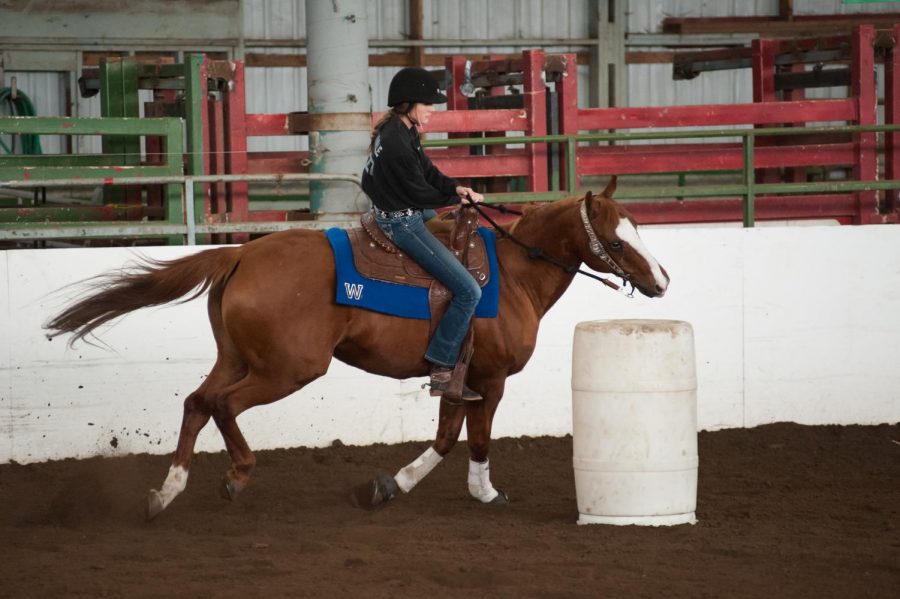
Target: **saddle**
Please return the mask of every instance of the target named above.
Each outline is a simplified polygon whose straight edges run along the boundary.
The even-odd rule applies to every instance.
[[[383,232],[377,224],[372,213],[368,212],[361,216],[361,227],[347,230],[356,269],[365,277],[383,281],[433,289],[444,286],[399,249]],[[478,220],[472,209],[462,207],[452,214],[453,222],[452,228],[447,227],[444,220],[440,221],[438,229],[432,231],[437,239],[450,249],[471,274],[481,287],[485,286],[490,280],[490,271],[483,239],[477,234]]]
[[[452,297],[448,289],[409,257],[386,236],[377,224],[372,213],[368,212],[361,216],[361,227],[347,230],[356,270],[364,277],[388,282],[427,288],[431,318],[430,323],[429,337],[433,334]],[[483,287],[490,281],[491,273],[484,240],[477,234],[478,219],[474,209],[461,205],[449,218],[453,219],[452,226],[448,226],[448,218],[444,216],[432,232],[438,240],[448,247],[473,276],[479,286]],[[467,368],[472,355],[474,343],[473,330],[471,326],[463,344],[446,397],[451,399],[458,398],[465,380]]]

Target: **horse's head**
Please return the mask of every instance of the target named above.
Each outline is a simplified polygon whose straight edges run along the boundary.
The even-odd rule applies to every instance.
[[[580,204],[581,218],[584,226],[586,243],[581,248],[581,258],[592,269],[613,274],[626,280],[647,297],[660,297],[665,294],[669,281],[669,276],[646,247],[638,234],[634,220],[626,209],[611,198],[617,184],[614,176],[600,196],[593,196],[589,190]]]

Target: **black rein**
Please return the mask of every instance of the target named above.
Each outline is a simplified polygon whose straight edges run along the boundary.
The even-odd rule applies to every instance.
[[[521,211],[509,208],[502,204],[492,204],[468,202],[462,205],[474,208],[495,230],[500,236],[509,240],[525,250],[530,259],[540,258],[570,273],[581,274],[594,279],[617,291],[624,291],[621,286],[607,279],[581,269],[576,266],[571,266],[552,256],[547,255],[541,248],[528,245],[511,235],[490,217],[483,209],[485,207],[490,208],[504,214],[523,215]]]

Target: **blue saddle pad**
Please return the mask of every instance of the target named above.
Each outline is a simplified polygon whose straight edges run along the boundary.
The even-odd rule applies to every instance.
[[[355,266],[347,232],[339,228],[331,228],[325,232],[334,252],[336,264],[336,303],[362,308],[386,314],[409,318],[430,319],[430,312],[427,288],[418,287],[366,278],[359,273]],[[492,318],[497,316],[499,300],[499,272],[497,260],[494,233],[485,227],[479,227],[478,234],[484,239],[490,272],[489,283],[482,288],[482,296],[475,312],[475,317]]]

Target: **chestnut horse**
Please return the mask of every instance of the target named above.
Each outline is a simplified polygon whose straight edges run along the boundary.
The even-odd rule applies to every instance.
[[[128,272],[109,273],[93,283],[90,295],[67,308],[45,325],[53,334],[74,333],[70,345],[106,322],[140,308],[170,303],[191,293],[190,300],[208,290],[208,313],[217,347],[217,359],[205,381],[184,400],[183,420],[172,464],[160,490],[150,490],[147,516],[152,518],[166,508],[185,487],[197,435],[212,417],[220,431],[231,460],[222,488],[224,497],[234,499],[247,485],[256,460],[235,419],[248,408],[283,399],[327,372],[332,357],[368,372],[401,379],[428,375],[430,365],[422,358],[428,341],[429,321],[384,315],[334,303],[335,265],[331,247],[323,232],[299,229],[272,234],[237,247],[213,248],[171,261],[146,263]],[[474,322],[475,351],[469,369],[468,385],[482,395],[484,400],[454,405],[441,400],[436,440],[423,454],[392,477],[385,474],[357,488],[355,498],[364,508],[377,505],[413,488],[453,448],[466,421],[470,455],[469,494],[484,503],[506,503],[506,495],[494,489],[489,477],[488,457],[492,420],[509,376],[522,370],[534,350],[540,320],[569,286],[582,262],[595,271],[618,274],[647,297],[663,296],[670,278],[640,240],[631,215],[610,197],[615,187],[614,178],[601,196],[575,197],[530,207],[506,229],[518,242],[538,249],[557,262],[534,260],[519,244],[501,235],[496,244],[500,282],[499,316]]]

